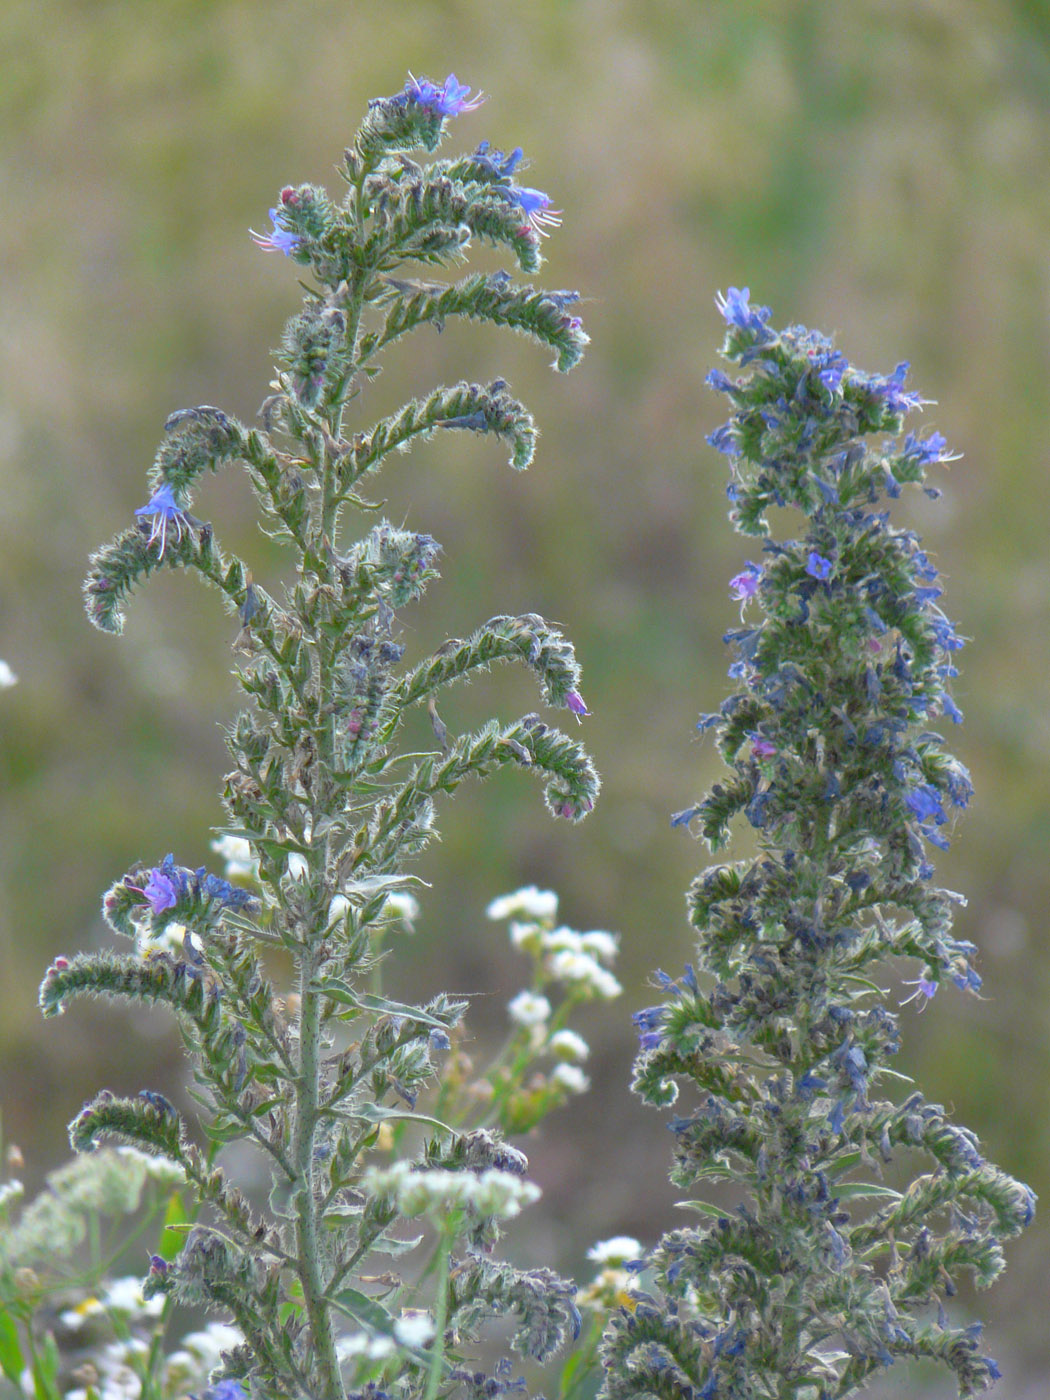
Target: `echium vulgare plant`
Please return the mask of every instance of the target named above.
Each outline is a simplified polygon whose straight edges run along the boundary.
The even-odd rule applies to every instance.
[[[931,1358],[951,1368],[963,1396],[988,1388],[999,1369],[980,1349],[980,1325],[950,1321],[945,1306],[963,1273],[987,1287],[1003,1267],[1002,1241],[1018,1233],[1034,1215],[1034,1193],[986,1161],[976,1138],[889,1067],[899,1045],[899,1022],[879,981],[890,958],[919,964],[911,1001],[924,1006],[943,981],[976,994],[975,947],[951,934],[952,908],[962,897],[934,886],[925,843],[944,848],[951,811],[972,796],[968,774],[928,725],[940,716],[962,719],[950,693],[960,639],[938,605],[937,573],[915,532],[891,524],[885,503],[949,457],[941,434],[901,436],[904,416],[923,401],[905,386],[906,364],[886,377],[859,372],[826,338],[799,326],[777,333],[744,288],[717,299],[728,329],[723,353],[741,373],[711,372],[709,383],[732,403],[731,419],[708,440],[730,458],[730,519],[741,534],[763,538],[763,563],[749,562],[730,584],[744,624],[728,634],[737,689],[698,728],[713,731],[730,775],[673,822],[697,825],[712,852],[725,846],[733,816],[742,813],[756,835],[755,858],[710,866],[692,883],[686,903],[697,937],[696,958],[679,977],[656,974],[666,999],[634,1016],[641,1040],[633,1087],[649,1105],[676,1108],[672,1178],[701,1222],[666,1233],[645,1261],[637,1295],[610,1318],[603,1343],[604,1396],[827,1400],[856,1393],[869,1378],[903,1358]],[[771,506],[802,513],[806,532],[793,539],[773,539],[766,515]],[[693,1197],[709,1182],[731,1183],[727,1204]]]
[[[543,1360],[574,1325],[573,1288],[545,1269],[526,1274],[489,1256],[500,1222],[536,1196],[524,1158],[489,1125],[457,1130],[415,1108],[436,1077],[466,1003],[441,994],[421,1006],[395,1002],[381,992],[380,944],[407,892],[407,866],[432,837],[435,798],[508,765],[540,775],[552,813],[575,822],[592,808],[599,781],[581,746],[534,714],[452,737],[434,708],[437,692],[504,659],[533,669],[545,704],[586,714],[572,646],[538,615],[496,616],[413,665],[403,666],[398,617],[435,576],[436,541],[381,519],[359,540],[345,538],[346,513],[377,511],[361,494],[391,453],[440,430],[491,433],[509,446],[512,467],[524,468],[533,456],[534,421],[502,381],[445,385],[372,424],[347,424],[387,348],[413,329],[461,316],[517,329],[553,350],[557,369],[571,369],[587,343],[569,291],[541,291],[501,270],[448,281],[416,281],[403,268],[457,264],[477,237],[510,254],[525,275],[539,267],[542,234],[559,221],[546,194],[515,182],[521,150],[506,155],[483,142],[472,155],[420,165],[406,153],[436,148],[450,119],[479,103],[451,76],[442,84],[412,77],[400,94],[373,101],[340,169],[348,190],[341,204],[313,184],[283,189],[260,247],[287,255],[309,280],[303,309],[288,322],[261,430],[209,405],[172,413],[135,523],[94,556],[85,589],[88,616],[102,630],[119,633],[128,591],[162,567],[192,571],[217,588],[239,621],[237,678],[249,702],[226,736],[235,765],[225,779],[223,851],[241,850],[251,885],[155,856],[127,872],[104,897],[104,918],[148,955],[86,954],[55,960],[40,991],[47,1015],[82,994],[164,1005],[177,1017],[194,1071],[205,1149],[162,1094],[98,1095],[71,1123],[73,1147],[87,1151],[107,1137],[165,1157],[181,1167],[202,1212],[174,1262],[155,1256],[145,1292],[222,1313],[244,1336],[213,1376],[216,1396],[426,1395],[497,1393],[511,1383],[505,1358],[489,1377],[467,1365],[478,1326],[489,1315],[518,1314],[517,1348]],[[294,553],[295,578],[273,597],[190,509],[203,473],[238,461],[247,469],[267,533]],[[259,1211],[228,1176],[221,1148],[240,1140],[268,1158],[273,1180],[268,1213]],[[428,707],[435,740],[430,752],[402,752],[395,741],[410,710]],[[425,1243],[405,1222],[423,1215],[436,1222]],[[390,1269],[390,1256],[409,1255],[404,1275]],[[162,935],[182,932],[173,950]]]

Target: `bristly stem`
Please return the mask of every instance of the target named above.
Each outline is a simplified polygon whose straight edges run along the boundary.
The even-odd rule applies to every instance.
[[[297,1173],[296,1190],[296,1250],[299,1277],[314,1339],[318,1368],[324,1387],[325,1400],[340,1400],[344,1393],[336,1352],[330,1311],[324,1296],[326,1286],[319,1257],[318,1204],[314,1178],[314,1153],[320,1084],[321,996],[312,986],[319,959],[312,948],[303,951],[300,962],[300,1051],[296,1090],[293,1153]]]

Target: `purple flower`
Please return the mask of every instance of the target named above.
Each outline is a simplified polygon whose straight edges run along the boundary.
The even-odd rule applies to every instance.
[[[771,313],[768,307],[752,308],[749,304],[749,288],[745,287],[741,289],[730,287],[724,295],[720,291],[715,298],[715,304],[727,323],[742,329],[764,334],[768,338],[771,334],[764,325]]]
[[[919,978],[905,981],[904,986],[913,986],[917,989],[901,1002],[901,1006],[906,1005],[915,1000],[919,1000],[919,1011],[921,1012],[937,992],[938,983],[924,976],[920,976]]]
[[[582,717],[591,715],[582,697],[577,691],[571,691],[567,694],[565,702],[570,711],[576,716],[578,723],[582,721]]]
[[[812,550],[808,555],[805,572],[817,580],[824,580],[828,578],[832,570],[832,561]]]
[[[550,197],[541,191],[527,187],[513,186],[500,192],[508,199],[521,207],[529,223],[537,233],[545,237],[547,228],[560,226],[561,222],[561,213],[550,208],[551,202]]]
[[[149,879],[141,891],[146,897],[154,915],[158,915],[175,906],[182,893],[182,884],[174,865],[173,856],[169,854],[160,866],[151,870]]]
[[[442,117],[449,117],[476,110],[485,98],[481,92],[470,98],[469,88],[458,83],[454,74],[449,74],[441,88],[427,79],[416,79],[410,72],[404,93],[413,101]]]
[[[750,732],[748,736],[751,741],[753,754],[758,758],[769,758],[773,756],[777,753],[777,749],[775,745],[757,733]]]
[[[755,597],[758,591],[762,573],[761,567],[748,560],[744,570],[733,577],[729,583],[732,598],[736,601],[745,603]]]
[[[289,256],[297,251],[302,241],[301,236],[284,227],[282,223],[283,209],[271,208],[269,213],[275,228],[271,234],[261,235],[249,229],[252,238],[259,247],[267,251],[279,251]]]
[[[167,542],[169,529],[174,531],[176,544],[181,543],[184,531],[189,527],[189,519],[184,510],[177,505],[170,485],[162,483],[146,505],[135,510],[134,514],[139,517],[151,518],[152,522],[148,544],[160,543],[159,559],[163,557]]]

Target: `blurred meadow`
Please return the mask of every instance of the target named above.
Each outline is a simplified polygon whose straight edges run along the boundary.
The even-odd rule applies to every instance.
[[[581,732],[605,779],[601,803],[581,827],[552,822],[528,777],[507,774],[438,811],[443,837],[417,869],[430,882],[415,936],[395,947],[390,982],[398,993],[470,992],[477,1040],[493,1043],[524,969],[483,910],[491,897],[530,882],[559,890],[566,923],[622,933],[623,999],[583,1017],[594,1090],[523,1145],[546,1195],[517,1232],[520,1254],[586,1278],[588,1244],[619,1232],[648,1240],[681,1220],[666,1180],[671,1136],[628,1092],[633,1010],[652,1001],[651,970],[679,971],[692,950],[682,895],[706,852],[668,818],[698,798],[719,770],[694,723],[726,693],[724,633],[738,617],[726,582],[754,552],[725,522],[725,459],[703,442],[725,414],[703,381],[723,335],[713,293],[747,284],[778,326],[799,321],[832,333],[854,364],[883,372],[910,358],[912,384],[930,399],[921,428],[942,430],[962,458],[938,479],[942,501],[904,499],[896,519],[919,530],[947,578],[945,610],[969,639],[956,692],[967,722],[949,736],[978,790],[937,873],[970,900],[957,929],[982,947],[983,1001],[944,990],[921,1019],[905,1007],[900,1067],[979,1135],[990,1157],[1046,1198],[1050,1189],[1050,944],[1050,758],[1047,441],[1050,410],[1050,12],[1044,0],[765,0],[535,0],[528,4],[252,0],[9,0],[0,13],[0,276],[0,653],[21,679],[0,697],[0,1098],[5,1142],[21,1146],[33,1185],[68,1154],[65,1125],[95,1088],[157,1088],[187,1106],[176,1036],[164,1017],[82,1005],[45,1025],[35,991],[51,957],[111,941],[98,913],[102,890],[138,858],[218,865],[208,846],[227,760],[220,730],[237,708],[230,670],[236,623],[191,577],[160,576],[132,599],[122,640],[95,633],[80,606],[87,557],[147,500],[146,473],[169,411],[207,401],[255,423],[283,322],[300,303],[294,266],[251,245],[282,185],[312,180],[340,190],[333,168],[372,96],[398,91],[407,74],[457,77],[491,95],[480,111],[457,119],[442,151],[522,144],[531,163],[523,181],[548,191],[564,215],[537,283],[581,289],[592,347],[569,378],[554,375],[538,347],[470,324],[416,334],[391,356],[355,428],[442,380],[507,378],[543,430],[534,467],[515,476],[494,442],[450,433],[400,459],[377,484],[389,517],[434,534],[446,551],[425,605],[402,618],[409,662],[498,612],[538,611],[560,622],[577,647],[592,715]],[[978,1303],[1007,1400],[1050,1390],[1046,1218],[1010,1247],[1003,1281]],[[231,472],[205,483],[194,507],[274,590],[286,561],[258,531],[246,482]],[[529,677],[505,670],[445,699],[441,715],[453,731],[492,713],[510,719],[538,706]]]

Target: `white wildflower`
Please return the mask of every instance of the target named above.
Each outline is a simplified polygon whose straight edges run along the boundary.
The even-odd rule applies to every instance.
[[[158,1316],[163,1309],[165,1300],[163,1293],[157,1294],[147,1301],[143,1298],[141,1280],[137,1277],[130,1276],[114,1280],[107,1288],[102,1301],[107,1310],[133,1316]]]
[[[492,901],[486,909],[486,914],[489,919],[500,920],[515,918],[538,920],[552,920],[556,915],[558,898],[555,892],[539,890],[536,885],[524,887],[513,893],[499,897]]]
[[[24,1197],[24,1187],[21,1181],[14,1178],[4,1183],[0,1183],[0,1212],[6,1211],[8,1207]]]
[[[185,1172],[182,1166],[172,1159],[162,1154],[153,1154],[144,1152],[137,1148],[125,1144],[114,1149],[118,1156],[133,1161],[142,1166],[146,1176],[164,1186],[182,1185],[185,1181]]]
[[[381,1360],[392,1354],[395,1349],[395,1343],[391,1338],[383,1336],[371,1336],[361,1330],[336,1339],[336,1355],[341,1362],[356,1357],[362,1357],[368,1360]]]
[[[545,996],[524,990],[512,999],[508,1005],[508,1013],[511,1019],[519,1025],[527,1027],[545,1023],[551,1015],[551,1004]]]
[[[455,1209],[468,1209],[476,1214],[506,1218],[516,1216],[524,1206],[539,1198],[540,1188],[516,1174],[492,1168],[480,1173],[442,1169],[414,1171],[410,1162],[400,1161],[387,1168],[368,1168],[361,1179],[363,1189],[392,1203],[401,1214],[411,1217],[428,1213],[442,1219]]]
[[[426,1345],[435,1335],[435,1323],[428,1312],[416,1310],[405,1311],[394,1324],[393,1332],[397,1340],[404,1346],[418,1348]]]
[[[548,961],[548,971],[553,978],[583,987],[592,995],[603,1000],[611,1000],[622,993],[622,986],[616,978],[588,954],[566,950],[554,952]]]
[[[589,1047],[586,1041],[578,1034],[570,1029],[562,1029],[553,1034],[548,1043],[548,1048],[558,1059],[571,1063],[581,1063],[589,1057]]]
[[[59,1316],[59,1322],[68,1330],[75,1331],[82,1327],[90,1318],[105,1313],[105,1306],[99,1298],[92,1296],[83,1300],[73,1308],[63,1311]]]
[[[211,847],[225,862],[225,879],[244,878],[258,879],[259,871],[258,861],[253,857],[250,843],[246,839],[229,834],[223,834],[210,842]]]
[[[509,926],[509,937],[513,946],[525,952],[539,952],[544,945],[545,935],[541,925],[535,922],[512,921]]]
[[[632,1237],[624,1236],[615,1236],[603,1241],[599,1241],[587,1251],[587,1258],[603,1266],[613,1266],[640,1258],[644,1252],[640,1243]]]
[[[564,951],[580,954],[584,952],[581,935],[567,926],[561,926],[544,935],[543,944],[545,952],[554,953]]]
[[[395,891],[387,895],[383,908],[383,914],[388,917],[398,919],[411,929],[414,920],[419,917],[420,907],[418,900],[408,891]]]
[[[574,1064],[562,1062],[554,1069],[551,1079],[572,1094],[583,1094],[589,1087],[590,1081],[580,1068]]]
[[[617,957],[619,940],[617,936],[605,931],[595,930],[582,935],[580,940],[583,951],[589,954],[601,963],[607,966],[611,965]]]

